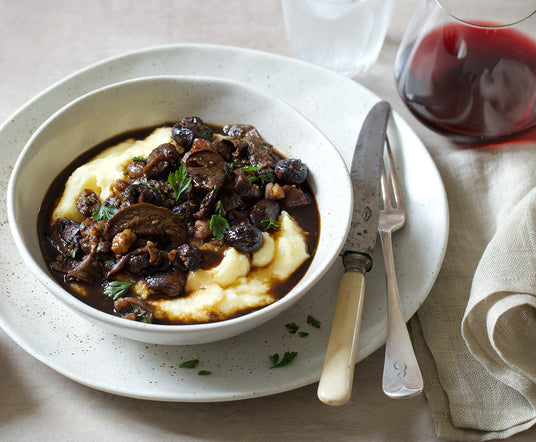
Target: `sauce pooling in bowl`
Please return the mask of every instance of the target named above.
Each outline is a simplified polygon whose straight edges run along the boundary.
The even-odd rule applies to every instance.
[[[315,249],[319,232],[319,218],[316,202],[307,181],[307,166],[297,158],[285,158],[250,125],[234,124],[221,127],[204,123],[199,117],[187,117],[178,123],[132,132],[105,142],[79,157],[59,175],[46,194],[39,217],[38,228],[44,256],[54,277],[72,294],[95,308],[133,320],[170,324],[186,324],[219,321],[247,313],[270,304],[288,293],[306,272]]]

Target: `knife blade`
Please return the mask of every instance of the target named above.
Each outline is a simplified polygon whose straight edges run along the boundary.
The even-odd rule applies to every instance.
[[[351,395],[357,348],[365,288],[365,273],[372,268],[372,255],[376,243],[379,213],[380,195],[380,182],[387,125],[391,109],[389,103],[382,101],[372,107],[364,121],[356,144],[350,172],[353,191],[353,209],[351,225],[347,240],[343,249],[342,258],[345,271],[340,283],[326,355],[317,393],[319,399],[329,405],[342,405],[348,401]]]

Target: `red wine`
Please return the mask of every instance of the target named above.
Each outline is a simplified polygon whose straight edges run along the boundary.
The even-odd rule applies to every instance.
[[[456,23],[449,23],[432,31],[414,46],[407,48],[408,63],[397,80],[399,93],[411,111],[426,125],[458,141],[468,142],[497,141],[527,131],[536,126],[536,41],[514,29],[500,28],[472,27]],[[491,26],[488,22],[480,25]]]

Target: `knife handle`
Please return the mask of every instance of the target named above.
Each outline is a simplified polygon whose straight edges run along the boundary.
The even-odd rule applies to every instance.
[[[354,370],[356,361],[356,353],[362,314],[365,286],[365,273],[366,263],[362,261],[370,259],[362,255],[353,252],[350,259],[360,259],[364,265],[349,265],[345,263],[346,271],[342,278],[339,288],[328,345],[317,393],[319,400],[328,405],[343,405],[350,399],[352,390]]]

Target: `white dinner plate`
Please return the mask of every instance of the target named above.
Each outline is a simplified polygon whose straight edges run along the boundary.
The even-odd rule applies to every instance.
[[[7,334],[31,355],[65,376],[90,387],[120,395],[154,400],[203,402],[235,400],[274,394],[307,385],[319,380],[343,264],[337,262],[320,282],[295,306],[284,314],[251,332],[213,344],[184,346],[162,346],[145,344],[118,337],[89,324],[62,305],[38,283],[25,267],[15,249],[7,223],[5,211],[1,211],[0,225],[2,301],[0,305],[0,324]],[[9,171],[30,135],[51,114],[76,97],[102,86],[134,77],[166,74],[214,76],[244,82],[279,97],[293,106],[321,129],[339,150],[349,167],[360,126],[368,110],[380,98],[356,82],[324,69],[289,58],[262,52],[231,47],[206,45],[173,45],[147,49],[107,60],[87,68],[55,84],[22,107],[0,127],[1,163],[3,171]],[[418,137],[400,117],[395,115],[390,128],[390,136],[405,196],[408,216],[406,225],[394,235],[394,248],[401,299],[406,318],[410,318],[426,298],[440,269],[448,240],[448,207],[444,187],[434,163]],[[365,358],[385,343],[385,279],[382,255],[379,246],[374,255],[374,267],[367,277],[366,297],[358,351],[358,360]],[[276,353],[282,356],[285,352],[297,352],[297,357],[286,367],[270,369],[270,356]],[[179,368],[180,363],[197,358],[199,363],[196,369]],[[308,337],[290,333],[286,326],[294,322]],[[320,329],[306,323],[309,314],[321,322]],[[199,376],[199,370],[211,371],[211,375]],[[1,179],[5,189],[8,178],[7,172]]]

